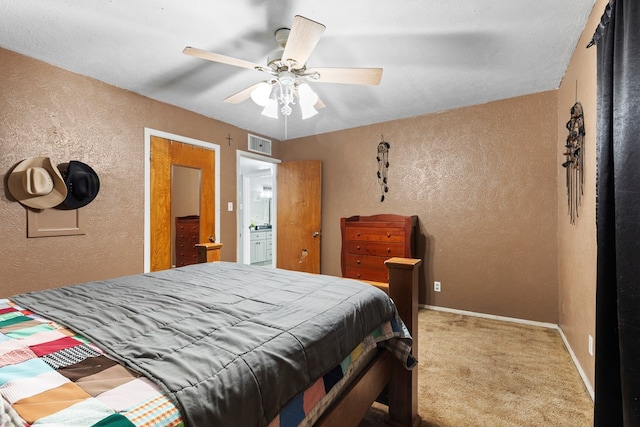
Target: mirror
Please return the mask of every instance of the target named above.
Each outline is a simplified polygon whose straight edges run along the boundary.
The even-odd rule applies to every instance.
[[[250,224],[254,224],[254,228],[261,225],[271,225],[272,223],[271,219],[272,215],[271,209],[272,203],[273,193],[271,185],[271,177],[269,176],[264,178],[260,177],[251,179],[251,195],[250,218]]]
[[[199,234],[200,230],[199,222],[200,210],[201,175],[200,169],[172,164],[171,168],[171,266],[173,267],[191,264],[197,262],[197,256],[194,245],[200,242]]]

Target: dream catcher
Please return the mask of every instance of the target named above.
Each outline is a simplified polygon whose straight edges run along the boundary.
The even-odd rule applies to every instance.
[[[584,142],[585,132],[583,110],[580,102],[576,102],[571,109],[571,117],[566,126],[569,132],[566,142],[564,155],[566,156],[566,160],[562,165],[566,170],[567,193],[568,199],[568,210],[571,224],[575,224],[575,220],[578,216],[578,209],[581,204],[584,180],[583,172],[584,168]]]
[[[385,193],[387,193],[389,189],[388,187],[387,174],[389,166],[388,157],[390,147],[389,143],[384,141],[384,137],[378,145],[377,150],[377,157],[376,157],[378,165],[377,177],[381,192],[381,197],[380,201],[383,202],[385,199]]]

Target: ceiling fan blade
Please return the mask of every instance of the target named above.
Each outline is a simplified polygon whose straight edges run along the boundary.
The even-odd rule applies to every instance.
[[[325,29],[324,25],[299,15],[295,15],[293,22],[282,56],[282,61],[285,62],[289,60],[295,61],[293,69],[300,69],[304,67],[307,60],[317,44]]]
[[[183,51],[184,54],[204,59],[211,61],[222,63],[239,67],[251,69],[263,70],[264,67],[259,64],[223,55],[202,50],[197,48],[190,47],[186,47]]]
[[[316,82],[329,83],[356,84],[367,85],[377,85],[380,83],[383,71],[382,68],[315,68],[307,70],[306,74],[317,72],[319,74],[319,78],[311,80]]]
[[[224,102],[233,104],[237,104],[242,102],[250,98],[252,92],[263,82],[259,82],[246,88],[224,99]]]

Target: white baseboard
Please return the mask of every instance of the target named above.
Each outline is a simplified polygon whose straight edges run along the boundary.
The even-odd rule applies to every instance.
[[[570,355],[573,362],[593,402],[594,399],[594,390],[590,382],[570,345],[563,331],[557,324],[551,323],[534,321],[523,319],[488,314],[463,310],[448,308],[423,304],[419,304],[419,308],[453,313],[490,319],[542,327],[554,329],[558,331],[565,346]]]
[[[595,393],[593,387],[581,366],[566,337],[562,329],[558,326],[557,328],[566,348],[568,351],[577,369],[592,400],[595,401]]]
[[[557,329],[558,325],[557,324],[542,322],[534,321],[523,319],[501,316],[455,309],[430,305],[420,304],[418,307],[432,310],[448,312],[465,315],[485,318],[489,319],[498,320],[504,321],[548,328]]]

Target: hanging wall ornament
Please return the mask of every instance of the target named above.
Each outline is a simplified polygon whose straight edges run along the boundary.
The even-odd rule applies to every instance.
[[[382,203],[385,199],[385,193],[387,193],[389,189],[388,187],[387,174],[389,166],[388,156],[390,147],[389,143],[384,141],[384,137],[381,137],[381,141],[378,145],[377,150],[377,156],[378,170],[377,175],[379,186],[380,184],[381,196],[380,200]]]
[[[583,173],[584,167],[584,142],[585,132],[583,111],[581,103],[576,102],[571,109],[571,117],[566,126],[569,133],[566,142],[564,155],[566,156],[565,161],[562,165],[566,170],[566,174],[568,205],[568,210],[571,224],[575,224],[575,220],[579,216],[578,209],[582,200],[584,179]]]

